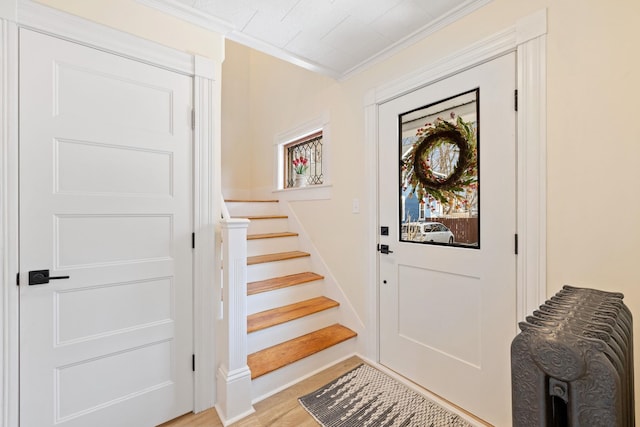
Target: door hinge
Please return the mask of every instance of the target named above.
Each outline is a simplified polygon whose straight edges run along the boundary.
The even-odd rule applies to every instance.
[[[517,113],[518,110],[518,89],[514,90],[514,109]]]
[[[191,125],[193,131],[195,128],[195,109],[192,109],[191,114]]]
[[[195,249],[195,233],[192,233],[192,249]]]
[[[515,250],[515,254],[518,255],[518,236],[517,232],[514,236]]]
[[[195,372],[195,354],[193,354],[192,357],[192,371]]]
[[[16,276],[16,286],[20,286],[20,273],[18,272]]]

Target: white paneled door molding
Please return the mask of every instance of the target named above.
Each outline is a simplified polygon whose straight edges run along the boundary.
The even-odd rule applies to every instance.
[[[0,296],[0,326],[2,333],[0,360],[2,371],[0,395],[0,424],[9,427],[17,427],[19,414],[18,353],[19,332],[18,313],[18,288],[16,284],[18,269],[18,36],[19,28],[35,29],[40,32],[181,74],[194,77],[193,95],[195,124],[193,135],[194,170],[193,183],[193,227],[198,236],[193,256],[194,329],[194,351],[202,354],[202,358],[196,357],[195,388],[193,409],[199,411],[211,407],[215,402],[214,322],[210,322],[216,310],[213,298],[205,297],[212,294],[216,278],[210,261],[216,259],[216,246],[212,244],[215,225],[219,220],[220,191],[219,187],[220,145],[219,117],[220,111],[220,61],[197,57],[58,11],[29,0],[18,2],[17,22],[0,20],[0,271],[2,289]]]
[[[518,136],[518,192],[517,219],[519,234],[519,255],[517,261],[517,312],[519,321],[523,321],[526,315],[537,309],[542,302],[546,300],[546,183],[547,179],[546,162],[546,36],[534,37],[518,46],[518,99],[519,107]]]
[[[11,427],[18,426],[18,290],[16,284],[16,278],[18,270],[18,189],[17,184],[18,160],[18,33],[16,24],[0,19],[0,193],[0,283],[2,287],[0,293],[0,322],[2,337],[0,344],[0,361],[2,368],[0,384],[0,425]]]
[[[185,52],[181,52],[152,41],[140,38],[84,19],[43,5],[31,0],[19,0],[17,13],[18,23],[21,28],[27,28],[39,31],[91,47],[103,50],[183,74],[191,76],[195,74],[194,56]]]
[[[376,231],[380,225],[376,214],[378,207],[377,169],[378,159],[378,111],[381,104],[442,79],[511,52],[517,52],[517,78],[518,100],[517,139],[518,166],[517,173],[517,228],[519,243],[517,260],[516,307],[517,320],[521,320],[541,304],[546,298],[546,35],[547,31],[546,8],[521,19],[509,28],[396,80],[371,90],[365,97],[365,129],[366,141],[369,146],[367,162],[367,169],[371,175],[369,192],[370,196],[368,225],[373,234],[368,246],[372,249],[368,258],[368,311],[371,315],[367,327],[367,357],[379,362],[378,309],[378,255],[373,249],[378,239]],[[518,327],[514,324],[514,334]]]
[[[220,222],[222,201],[220,184],[220,133],[219,126],[215,118],[219,117],[220,105],[220,81],[214,81],[207,78],[196,76],[194,82],[194,222],[195,244],[194,262],[196,267],[194,273],[194,302],[195,370],[195,394],[194,411],[199,412],[213,406],[216,402],[215,385],[215,376],[216,356],[215,349],[216,337],[214,329],[217,307],[214,301],[220,301],[219,288],[219,274],[214,273],[219,270],[219,256],[214,249],[220,247],[216,242],[216,224]],[[220,72],[220,64],[216,64],[216,72]]]

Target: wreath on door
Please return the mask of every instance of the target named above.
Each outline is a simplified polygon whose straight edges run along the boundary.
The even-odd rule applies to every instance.
[[[442,203],[447,203],[454,199],[462,199],[465,187],[477,182],[477,143],[475,131],[471,125],[458,116],[454,122],[446,121],[440,118],[422,128],[418,129],[416,134],[418,138],[403,158],[402,165],[402,175],[403,191],[411,187],[410,197],[416,196],[420,203],[424,203],[425,196],[429,195]],[[458,153],[457,163],[448,177],[438,173],[431,168],[430,159],[433,151],[447,142],[457,147]]]

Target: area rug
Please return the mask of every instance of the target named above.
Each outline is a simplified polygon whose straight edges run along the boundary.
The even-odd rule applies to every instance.
[[[472,427],[469,423],[430,400],[367,364],[362,364],[312,393],[299,398],[299,402],[315,419],[323,427],[362,427],[366,426],[385,427]]]

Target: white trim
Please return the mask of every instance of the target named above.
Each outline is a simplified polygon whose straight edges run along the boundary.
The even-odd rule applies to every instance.
[[[365,166],[365,176],[370,177],[367,192],[369,203],[367,210],[368,214],[364,219],[368,225],[365,244],[367,256],[365,263],[366,271],[365,283],[369,284],[365,296],[365,304],[367,316],[364,320],[366,325],[366,333],[363,337],[365,355],[374,360],[379,361],[379,336],[380,330],[378,321],[379,317],[379,259],[375,250],[379,235],[378,198],[378,150],[378,104],[376,104],[374,90],[366,94],[364,113],[365,117],[365,144],[369,145],[364,154]]]
[[[175,72],[191,76],[196,75],[193,55],[173,49],[151,41],[101,25],[74,15],[48,7],[30,0],[20,0],[18,4],[17,17],[19,26],[48,34],[94,48],[126,57]]]
[[[517,27],[513,26],[494,35],[484,39],[465,48],[452,55],[439,59],[429,66],[410,73],[399,79],[376,88],[373,93],[368,95],[369,99],[375,99],[375,104],[381,104],[388,101],[475,66],[488,61],[504,54],[515,50],[517,41]]]
[[[201,77],[211,80],[214,80],[216,76],[216,63],[211,59],[204,57],[195,55],[194,58],[194,76]]]
[[[332,195],[331,172],[332,167],[331,148],[331,128],[330,124],[329,113],[325,112],[322,116],[306,122],[286,131],[276,134],[274,138],[274,172],[272,193],[278,194],[278,197],[284,200],[324,200],[331,199]],[[298,188],[282,188],[282,183],[285,165],[283,164],[284,154],[283,148],[286,144],[299,139],[318,131],[322,131],[323,142],[322,151],[323,184],[317,185],[310,185],[306,187]]]
[[[333,186],[329,184],[321,184],[317,185],[309,185],[305,187],[298,187],[275,190],[272,193],[276,196],[278,200],[283,201],[316,200],[329,200],[332,198]]]
[[[18,269],[18,135],[18,27],[28,28],[47,34],[172,71],[194,77],[194,100],[195,118],[194,143],[194,229],[198,236],[194,253],[194,350],[196,354],[196,372],[194,376],[194,411],[198,412],[213,406],[215,402],[215,342],[214,319],[217,308],[215,304],[216,265],[212,260],[216,260],[215,227],[220,217],[220,82],[211,79],[220,75],[221,66],[219,62],[193,56],[38,4],[30,0],[21,0],[18,4],[18,25],[2,21],[0,45],[0,114],[0,163],[2,170],[0,177],[0,274],[2,278],[1,304],[2,350],[2,402],[0,424],[10,427],[17,427],[19,413],[18,360],[18,291],[15,280]]]
[[[0,1],[0,18],[11,22],[15,22],[16,18],[16,0],[10,0],[8,1]]]
[[[234,24],[225,20],[186,5],[175,0],[136,0],[136,2],[163,12],[198,26],[221,33],[228,39],[309,70],[318,73],[343,81],[378,63],[387,59],[411,45],[423,39],[491,2],[493,0],[468,0],[443,16],[431,22],[362,62],[344,71],[335,70],[249,35],[236,28]]]
[[[216,383],[217,395],[216,410],[224,426],[230,425],[235,420],[255,412],[251,403],[252,387],[251,372],[247,364],[247,230],[250,220],[233,218],[221,222],[220,226],[224,243],[222,252],[223,266],[223,286],[222,293],[223,315],[219,322],[218,332],[221,338],[218,342],[222,344],[218,350],[218,373]]]
[[[517,29],[516,33],[517,35],[517,44],[521,45],[527,42],[542,36],[546,34],[547,30],[547,12],[545,8],[518,20],[516,25]]]
[[[282,60],[286,61],[293,64],[313,72],[325,75],[335,79],[341,79],[341,73],[333,69],[321,65],[315,62],[258,39],[240,31],[233,31],[225,35],[228,39]]]
[[[0,361],[2,372],[0,395],[0,425],[11,427],[18,426],[19,407],[18,394],[19,353],[18,342],[19,333],[18,312],[18,289],[16,282],[18,267],[18,123],[18,33],[16,25],[1,19],[0,24],[0,275],[2,288],[0,294],[0,323],[2,334]]]
[[[369,91],[365,97],[365,139],[369,147],[366,168],[371,177],[369,181],[369,209],[368,230],[377,230],[378,225],[377,162],[377,146],[378,108],[380,104],[507,53],[517,51],[517,65],[519,100],[518,125],[518,188],[517,203],[518,221],[517,230],[520,242],[520,254],[518,258],[517,291],[517,319],[521,319],[544,302],[546,294],[546,79],[546,10],[542,10],[518,21],[518,24],[496,34],[397,80]],[[368,272],[367,281],[370,285],[367,294],[368,311],[372,315],[368,318],[367,357],[379,361],[378,310],[379,305],[377,269],[378,258],[374,248],[378,233],[374,231],[375,241],[366,243],[371,247],[367,260]]]
[[[542,35],[518,46],[518,100],[519,104],[518,123],[518,195],[517,216],[519,253],[517,260],[517,319],[524,322],[526,316],[536,310],[546,299],[546,181],[547,177],[546,164],[546,37]]]
[[[194,77],[194,108],[195,112],[194,139],[194,230],[195,234],[194,267],[194,352],[196,356],[194,382],[194,412],[197,413],[213,406],[216,399],[215,388],[216,332],[214,328],[217,308],[215,303],[218,289],[215,271],[219,264],[217,263],[216,226],[221,215],[220,206],[221,197],[219,188],[219,159],[214,118],[217,106],[216,99],[219,93],[214,82],[202,77]]]
[[[368,360],[357,352],[353,352],[348,354],[323,365],[309,372],[307,372],[291,381],[277,387],[259,396],[255,397],[252,401],[254,405],[276,394],[286,390],[328,369],[334,367],[342,362],[354,357],[358,357],[364,360]]]
[[[226,34],[235,28],[234,24],[225,20],[203,12],[179,2],[175,0],[134,0],[138,3],[170,15],[184,21],[201,27],[205,29],[223,34]]]

